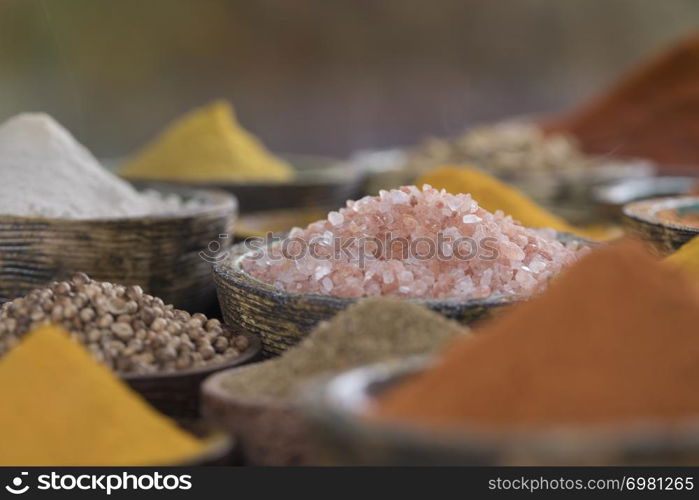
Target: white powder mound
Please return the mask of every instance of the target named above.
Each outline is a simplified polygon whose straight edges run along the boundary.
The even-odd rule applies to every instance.
[[[180,210],[186,205],[178,196],[163,196],[154,192],[140,194],[131,185],[112,174],[99,164],[96,158],[63,127],[48,115],[41,113],[24,113],[11,118],[0,126],[0,215],[37,216],[52,218],[83,219],[132,217],[168,213]]]

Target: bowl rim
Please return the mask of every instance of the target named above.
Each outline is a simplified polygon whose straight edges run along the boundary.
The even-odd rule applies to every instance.
[[[646,224],[694,233],[699,233],[699,226],[690,226],[661,220],[656,217],[658,211],[664,209],[678,208],[690,202],[694,204],[699,204],[699,196],[680,196],[676,197],[664,197],[638,201],[625,204],[622,210],[623,215]],[[641,212],[645,209],[646,213]]]
[[[250,343],[247,349],[238,356],[222,363],[207,365],[179,371],[147,373],[128,373],[114,372],[116,376],[127,382],[136,381],[175,380],[177,379],[203,375],[206,376],[219,372],[237,368],[254,359],[261,353],[262,345],[260,338],[256,335],[249,332],[238,332],[246,337]],[[234,331],[231,327],[224,326],[224,328]]]
[[[184,209],[174,212],[167,212],[136,216],[81,218],[67,218],[63,217],[53,218],[44,216],[0,214],[0,223],[37,223],[71,225],[98,224],[113,224],[155,222],[178,222],[190,220],[205,216],[222,212],[230,212],[235,215],[238,210],[238,201],[234,195],[223,190],[172,186],[170,192],[166,190],[156,189],[160,194],[178,194],[200,199],[203,203],[199,206]]]
[[[445,450],[470,451],[475,454],[484,452],[504,459],[517,458],[522,451],[529,452],[533,458],[544,461],[562,460],[575,461],[585,460],[590,452],[621,451],[620,456],[638,449],[651,450],[676,450],[699,449],[699,417],[690,417],[670,422],[645,418],[601,424],[568,424],[524,427],[519,429],[500,429],[479,425],[440,428],[436,429],[408,421],[371,419],[368,412],[373,397],[367,393],[370,385],[378,383],[395,383],[398,377],[414,375],[434,363],[436,359],[420,356],[357,367],[331,377],[316,378],[308,383],[302,395],[301,409],[310,420],[334,426],[336,430],[350,436],[380,433],[387,440]]]
[[[673,194],[667,190],[661,190],[658,196],[654,196],[652,188],[642,192],[640,188],[659,186],[663,186],[674,187],[686,184],[690,187],[697,182],[699,178],[688,176],[660,176],[656,177],[623,179],[600,186],[593,188],[593,197],[596,202],[617,205],[623,205],[640,201],[646,201],[649,199],[648,194],[654,198],[671,196]],[[640,193],[644,196],[645,200],[636,199],[622,196],[616,192],[626,189],[632,189],[636,187]],[[680,191],[680,195],[685,194]]]

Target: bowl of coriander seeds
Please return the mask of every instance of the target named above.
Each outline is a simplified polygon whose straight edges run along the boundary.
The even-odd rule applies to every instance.
[[[18,343],[24,335],[41,324],[50,323],[61,326],[71,333],[72,338],[85,345],[95,359],[106,365],[161,412],[176,419],[192,419],[199,417],[199,387],[204,378],[218,371],[238,366],[255,359],[261,350],[259,340],[253,335],[225,326],[217,319],[211,319],[200,313],[191,314],[167,304],[161,299],[145,293],[139,285],[127,286],[93,280],[83,273],[78,273],[69,280],[52,283],[44,288],[35,289],[25,296],[5,303],[0,308],[0,357]]]

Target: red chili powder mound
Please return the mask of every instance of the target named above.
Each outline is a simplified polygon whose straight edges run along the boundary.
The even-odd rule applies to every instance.
[[[475,338],[455,342],[435,367],[391,390],[376,405],[377,416],[383,419],[412,421],[439,426],[490,426],[495,428],[563,424],[589,424],[650,418],[668,420],[699,415],[699,293],[694,286],[647,254],[638,243],[624,242],[592,253],[568,271],[540,297],[520,306],[493,323],[485,326]]]
[[[544,130],[566,132],[577,137],[584,151],[596,154],[608,154],[621,157],[640,157],[650,159],[660,163],[662,169],[680,172],[690,168],[699,169],[699,33],[683,40],[639,66],[605,92],[577,111],[543,126]]]

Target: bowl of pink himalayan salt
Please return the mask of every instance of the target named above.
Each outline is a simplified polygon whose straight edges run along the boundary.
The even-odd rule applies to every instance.
[[[526,228],[501,212],[489,213],[467,194],[454,195],[425,186],[421,189],[411,185],[346,203],[345,207],[303,228],[294,228],[281,240],[249,240],[235,246],[214,263],[214,278],[225,323],[261,336],[264,354],[268,356],[279,354],[297,343],[319,323],[363,297],[385,295],[416,301],[445,316],[467,325],[495,314],[504,307],[531,297],[545,289],[549,281],[588,250],[589,241],[555,231]]]

